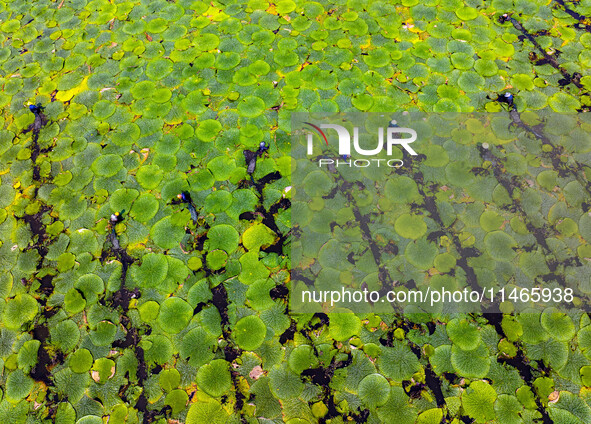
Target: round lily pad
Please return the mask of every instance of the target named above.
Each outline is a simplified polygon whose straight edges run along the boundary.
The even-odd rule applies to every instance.
[[[288,360],[289,368],[297,374],[301,374],[302,371],[316,365],[318,362],[311,345],[300,345],[293,350],[290,355]]]
[[[12,402],[17,402],[27,397],[34,387],[34,383],[32,378],[27,375],[20,369],[16,369],[9,374],[6,380],[5,390],[6,398]]]
[[[154,94],[156,85],[153,81],[147,80],[139,82],[132,87],[130,91],[135,99],[141,99],[150,98]]]
[[[213,397],[219,397],[231,389],[231,380],[229,367],[229,363],[223,359],[216,359],[207,364],[200,367],[198,371],[196,380],[199,387]]]
[[[232,334],[238,346],[243,349],[252,351],[260,347],[266,336],[267,330],[266,326],[258,316],[251,315],[243,318],[238,321]]]
[[[137,181],[143,188],[148,189],[152,189],[156,188],[162,179],[163,173],[158,165],[144,165],[137,170],[136,177]]]
[[[207,265],[210,269],[214,270],[218,270],[222,268],[227,264],[228,254],[222,250],[217,249],[215,250],[210,250],[207,255],[206,260]]]
[[[204,210],[210,213],[217,213],[225,211],[232,203],[233,198],[231,193],[227,191],[223,190],[219,190],[211,193],[206,197],[204,206]]]
[[[185,233],[184,228],[179,225],[175,225],[169,216],[167,216],[155,223],[150,230],[150,235],[153,241],[159,246],[164,249],[171,249],[174,247],[178,246]]]
[[[285,400],[297,398],[302,392],[304,388],[304,384],[297,375],[292,372],[285,366],[277,366],[269,371],[269,387],[274,396],[282,400]]]
[[[235,52],[223,52],[218,54],[215,61],[215,67],[220,70],[229,70],[234,68],[240,63],[241,59],[239,54]]]
[[[150,193],[143,193],[134,201],[130,211],[130,215],[136,220],[140,222],[147,222],[155,216],[159,209],[159,203],[155,196]]]
[[[569,316],[555,308],[547,308],[541,315],[541,319],[540,319],[542,327],[556,340],[563,341],[569,341],[575,336],[575,328],[574,324]]]
[[[360,331],[361,327],[361,321],[354,313],[342,311],[344,312],[335,312],[330,315],[329,328],[330,335],[337,341],[343,341],[347,340]]]
[[[169,59],[159,58],[161,59],[156,59],[149,62],[146,68],[146,76],[153,80],[158,81],[162,79],[172,72],[173,67],[173,63]]]
[[[100,156],[93,162],[91,166],[91,170],[97,175],[104,177],[110,177],[115,175],[121,170],[123,166],[123,162],[121,156],[113,154],[107,154]]]
[[[411,178],[404,176],[397,176],[385,182],[385,194],[387,195],[388,199],[395,203],[407,204],[420,199],[420,196],[416,182]]]
[[[483,229],[488,232],[492,231],[497,230],[501,227],[504,222],[504,218],[497,213],[493,211],[485,211],[480,217],[480,224]]]
[[[242,99],[238,105],[238,111],[240,115],[245,117],[252,118],[256,117],[262,114],[266,108],[265,103],[261,98],[254,96],[248,96]]]
[[[225,224],[213,226],[208,232],[209,248],[210,250],[217,249],[221,249],[225,251],[229,254],[235,251],[238,247],[239,241],[240,239],[239,234],[233,226]]]
[[[516,241],[508,234],[500,230],[488,233],[484,239],[484,243],[487,249],[487,252],[495,259],[501,261],[510,261],[515,257],[516,253],[513,248],[517,246]]]
[[[75,284],[75,288],[79,290],[83,295],[88,305],[89,304],[93,304],[98,300],[98,296],[104,292],[104,283],[100,276],[93,274],[85,274],[78,279]]]
[[[555,112],[563,114],[575,114],[581,106],[580,102],[574,97],[561,91],[560,91],[552,95],[548,100],[548,104]]]
[[[270,245],[275,239],[275,235],[272,230],[265,225],[261,223],[259,224],[255,224],[247,229],[243,234],[242,238],[242,242],[244,246],[249,250],[257,250],[264,246]]]
[[[64,298],[64,307],[68,314],[72,315],[76,314],[80,312],[84,309],[86,305],[86,301],[80,292],[72,287],[66,294]]]
[[[477,421],[475,422],[483,423],[495,419],[496,413],[495,415],[494,405],[497,395],[495,389],[487,383],[483,381],[473,381],[470,385],[461,395],[462,405],[467,415]]]
[[[151,322],[155,320],[158,316],[160,309],[160,305],[156,302],[151,300],[142,304],[138,309],[140,314],[140,318],[145,322]]]
[[[104,120],[111,116],[115,113],[116,107],[112,102],[105,100],[101,100],[94,104],[93,109],[93,113],[95,117],[99,120]]]
[[[404,214],[396,219],[394,227],[397,233],[401,236],[408,239],[412,239],[416,240],[423,236],[427,230],[427,226],[424,221],[422,216],[418,215]]]
[[[481,335],[477,327],[465,320],[453,319],[447,325],[446,329],[449,337],[455,345],[459,346],[462,350],[471,350],[477,348],[481,341]]]
[[[182,412],[185,408],[187,404],[189,397],[187,393],[183,390],[179,389],[176,389],[169,392],[166,397],[164,403],[172,408],[172,415]]]
[[[111,196],[109,201],[111,208],[113,212],[130,211],[133,201],[138,197],[139,193],[136,189],[117,189]]]
[[[385,404],[389,398],[390,392],[390,385],[385,377],[377,373],[373,373],[363,378],[359,384],[357,390],[361,401],[367,406],[372,409]]]
[[[249,65],[248,67],[248,71],[253,74],[259,76],[267,75],[270,70],[270,67],[268,63],[262,60],[257,60]]]
[[[175,334],[178,333],[187,326],[193,315],[193,308],[185,301],[177,297],[169,297],[161,304],[160,311],[158,315],[158,322],[164,331]]]
[[[114,341],[117,330],[116,325],[109,321],[100,321],[97,325],[95,330],[91,331],[89,335],[92,342],[97,346],[108,346]]]
[[[21,325],[34,319],[39,308],[36,300],[28,294],[19,293],[14,298],[9,300],[6,302],[2,316],[2,321],[5,326],[10,329],[20,329]]]
[[[222,407],[219,402],[211,400],[212,401],[202,401],[193,403],[189,409],[186,420],[186,424],[200,424],[204,423],[215,424],[224,424],[227,422],[229,415]]]
[[[210,142],[214,140],[222,128],[222,126],[218,120],[208,119],[210,120],[205,120],[200,123],[199,126],[195,132],[195,135],[202,141],[206,142]]]
[[[452,346],[451,358],[451,362],[456,372],[463,376],[471,378],[483,378],[488,373],[490,366],[490,359],[488,355],[488,350],[484,344],[485,343],[480,343],[474,350],[464,350],[456,345]]]
[[[163,254],[149,253],[142,257],[142,261],[140,267],[134,267],[135,280],[142,286],[152,288],[156,288],[163,282],[167,275],[168,271],[168,262]]]
[[[234,159],[226,156],[217,156],[208,162],[207,167],[211,172],[214,176],[215,180],[222,181],[228,180],[234,171],[236,167],[236,163]]]
[[[465,21],[471,20],[475,19],[478,15],[478,13],[477,9],[470,7],[460,7],[455,10],[456,15],[461,19]]]
[[[203,328],[198,327],[191,330],[184,336],[180,345],[180,354],[183,358],[187,359],[192,366],[198,367],[210,362],[214,358],[213,350],[216,343],[217,339]]]
[[[154,334],[142,337],[142,342],[146,342],[144,349],[145,357],[146,362],[159,364],[161,365],[169,361],[173,353],[173,346],[170,340],[167,336],[160,334]]]
[[[90,351],[84,348],[80,348],[69,356],[69,365],[72,370],[76,373],[84,373],[91,369],[92,365],[94,361],[93,357]]]
[[[423,238],[407,244],[404,254],[409,263],[419,269],[428,269],[432,267],[438,252],[437,246]]]

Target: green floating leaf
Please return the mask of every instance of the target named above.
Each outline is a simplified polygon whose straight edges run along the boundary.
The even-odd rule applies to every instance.
[[[86,305],[86,301],[80,292],[72,287],[66,294],[64,298],[64,306],[69,315],[74,315],[80,312],[84,309]]]
[[[230,254],[234,252],[238,247],[240,238],[239,234],[233,226],[225,224],[221,224],[212,227],[208,232],[209,248],[210,250],[221,249]]]
[[[34,319],[37,314],[39,307],[35,298],[25,293],[19,293],[12,299],[11,299],[6,302],[2,316],[2,322],[6,328],[18,330],[24,324]]]
[[[249,65],[248,67],[248,71],[253,74],[258,76],[262,76],[267,75],[271,68],[270,67],[268,63],[262,60],[257,60]]]
[[[200,367],[198,371],[196,380],[199,387],[208,394],[214,397],[220,397],[231,389],[231,380],[229,367],[229,363],[223,359],[216,359],[207,364]]]
[[[111,196],[109,201],[111,208],[112,212],[130,211],[133,201],[138,197],[139,193],[136,189],[117,189]]]
[[[294,372],[299,375],[303,371],[317,365],[318,361],[314,353],[312,346],[308,345],[300,345],[293,350],[289,356],[288,362],[290,369]]]
[[[575,336],[575,328],[574,324],[569,316],[555,308],[547,308],[541,315],[541,319],[540,319],[542,327],[556,340],[563,341],[569,341]]]
[[[508,424],[519,424],[523,422],[520,415],[523,410],[523,408],[518,399],[514,396],[509,395],[505,394],[500,394],[497,399],[494,406],[495,410],[498,420],[504,422]]]
[[[231,175],[234,171],[236,167],[235,160],[226,156],[219,156],[214,158],[208,162],[207,167],[211,172],[217,181],[224,181],[229,179]]]
[[[375,373],[364,377],[359,384],[357,391],[362,402],[370,408],[372,409],[385,404],[389,398],[390,392],[390,385],[385,377],[380,374]]]
[[[172,72],[173,68],[173,64],[171,60],[162,58],[156,59],[149,62],[146,68],[146,76],[151,79],[157,81],[162,79]]]
[[[93,115],[99,120],[104,120],[111,116],[115,113],[116,107],[112,102],[105,100],[101,100],[94,104],[93,109]]]
[[[158,316],[160,310],[160,306],[157,302],[150,300],[140,305],[138,309],[140,314],[140,318],[145,322],[151,322],[155,320]]]
[[[34,383],[32,378],[27,375],[25,375],[23,371],[18,369],[9,374],[6,380],[6,384],[5,388],[6,392],[6,398],[10,401],[15,403],[27,397],[34,387]]]
[[[100,321],[97,325],[95,330],[92,330],[89,335],[92,342],[97,346],[108,346],[114,341],[117,330],[117,326],[109,321]]]
[[[548,100],[548,104],[555,112],[563,114],[573,114],[577,113],[577,110],[581,108],[581,103],[577,99],[572,96],[561,91],[560,91],[552,95]]]
[[[268,246],[274,242],[275,238],[274,232],[265,225],[261,223],[257,223],[250,227],[243,233],[242,238],[242,242],[246,249],[251,250],[258,250],[262,247]]]
[[[487,234],[484,239],[484,243],[488,253],[496,260],[503,261],[510,261],[515,257],[516,253],[513,248],[517,246],[517,244],[513,237],[502,231],[494,231]]]
[[[254,315],[250,315],[239,320],[236,324],[233,333],[234,338],[238,346],[242,349],[252,351],[260,347],[266,337],[267,329],[265,325],[261,319]]]
[[[214,424],[225,424],[229,417],[228,413],[223,409],[220,403],[212,399],[213,400],[201,401],[193,403],[189,409],[186,420],[186,424],[201,424],[205,423]]]
[[[30,371],[30,369],[36,365],[38,358],[38,350],[41,344],[39,340],[30,340],[25,342],[19,350],[17,360],[19,368],[26,372]]]
[[[82,292],[87,304],[92,304],[97,302],[98,296],[104,292],[104,283],[102,279],[97,275],[93,274],[85,274],[80,277],[75,284],[75,288],[81,292]]]
[[[233,200],[232,195],[230,192],[223,190],[219,190],[211,193],[206,197],[204,206],[204,210],[210,213],[219,213],[224,211],[229,208]]]
[[[162,329],[168,333],[176,334],[183,330],[187,325],[193,316],[193,308],[185,301],[177,297],[168,297],[161,305],[158,317],[158,322]]]
[[[90,351],[84,348],[80,348],[69,356],[68,364],[71,370],[76,373],[84,373],[90,370],[93,364],[94,360],[92,355]]]
[[[256,117],[260,115],[264,112],[266,108],[265,103],[261,98],[254,96],[248,96],[241,100],[238,106],[238,111],[240,115],[245,117],[252,118]]]
[[[405,256],[409,263],[416,267],[416,268],[426,270],[432,267],[438,252],[437,246],[423,238],[407,244],[405,251]]]
[[[472,350],[463,350],[456,345],[452,346],[451,362],[456,372],[463,376],[471,378],[481,378],[485,377],[489,370],[490,366],[490,359],[488,355],[488,350],[482,342],[479,346]]]
[[[417,420],[417,424],[426,424],[437,423],[441,422],[443,416],[443,412],[441,408],[432,408],[423,412],[419,415]]]
[[[455,10],[456,15],[461,19],[465,21],[473,20],[474,19],[478,16],[478,12],[477,9],[470,7],[460,7]]]
[[[115,373],[115,362],[108,358],[100,358],[95,361],[93,365],[92,370],[98,373],[99,378],[97,383],[102,384],[106,383]],[[96,377],[92,376],[94,377],[96,381]]]
[[[221,250],[210,250],[207,255],[206,262],[209,268],[215,271],[220,269],[224,267],[227,263],[228,255],[225,251]]]
[[[497,397],[497,394],[493,387],[483,381],[473,381],[470,385],[462,394],[462,405],[468,416],[469,416],[479,423],[484,423],[495,418],[494,403]]]
[[[136,220],[144,223],[150,221],[157,213],[159,209],[159,203],[155,196],[150,193],[143,193],[134,202],[132,208],[131,206],[130,215]]]
[[[143,99],[152,97],[154,93],[156,88],[156,84],[152,81],[147,80],[139,82],[132,87],[130,91],[135,99]]]
[[[143,188],[148,189],[153,189],[157,188],[161,181],[163,177],[163,173],[157,165],[146,165],[141,167],[137,170],[136,177],[137,181]]]
[[[427,226],[424,221],[422,216],[418,215],[404,214],[396,219],[394,227],[397,233],[404,238],[411,239],[415,240],[421,238],[425,234],[427,230]]]
[[[168,369],[162,371],[159,375],[159,383],[162,388],[167,392],[169,392],[178,387],[181,379],[179,371],[175,369]]]
[[[123,167],[123,162],[121,156],[113,154],[106,154],[101,156],[100,156],[92,163],[91,168],[94,173],[99,176],[106,177],[111,177],[117,174]]]
[[[168,262],[163,254],[149,253],[142,257],[142,262],[140,267],[134,267],[135,271],[135,279],[142,287],[155,288],[159,287],[166,277],[168,272]]]
[[[361,321],[356,315],[347,310],[340,311],[336,311],[329,315],[329,333],[336,341],[345,341],[358,334],[361,329]]]
[[[283,400],[288,400],[300,396],[304,388],[304,384],[298,376],[292,372],[285,366],[277,366],[269,371],[269,384],[271,391],[276,398]]]
[[[190,364],[193,366],[199,367],[209,362],[214,356],[213,349],[217,340],[212,334],[208,333],[205,329],[200,327],[190,330],[183,338],[180,348],[180,353],[183,358],[188,358]]]
[[[155,334],[142,337],[142,346],[144,349],[146,363],[153,363],[161,365],[169,361],[173,353],[173,346],[169,338],[161,334]]]
[[[492,231],[497,230],[502,226],[504,222],[504,218],[494,211],[485,211],[480,217],[480,225],[484,230],[488,232]]]
[[[481,342],[481,335],[477,327],[467,321],[468,320],[452,319],[447,325],[446,329],[449,337],[455,345],[464,350],[472,350],[478,347]]]
[[[200,122],[199,126],[195,132],[195,134],[201,141],[208,142],[215,140],[215,139],[222,128],[222,126],[219,121],[211,119]]]
[[[382,353],[378,360],[378,365],[381,372],[387,377],[399,382],[408,379],[416,372],[420,369],[420,365],[416,356],[407,346],[400,342],[394,342],[392,347],[382,347]]]
[[[167,216],[155,223],[150,230],[150,236],[155,243],[163,249],[171,249],[179,245],[185,233],[184,228],[173,223],[171,217]]]
[[[175,389],[168,393],[165,399],[164,403],[172,408],[172,414],[178,414],[184,410],[187,404],[189,397],[187,393],[183,390],[179,389]]]
[[[76,424],[101,424],[103,421],[101,417],[92,415],[88,415],[83,417],[76,421]]]

